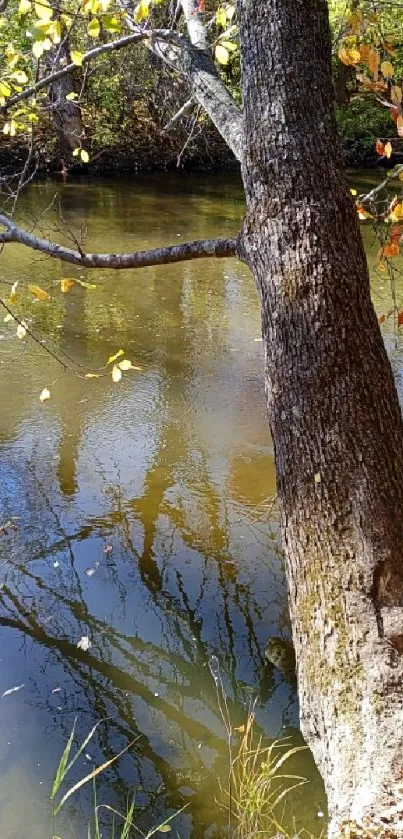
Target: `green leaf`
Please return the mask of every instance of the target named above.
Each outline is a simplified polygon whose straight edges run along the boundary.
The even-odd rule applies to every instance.
[[[143,20],[147,19],[149,14],[149,10],[150,0],[141,0],[136,7],[134,13],[134,22],[139,23]]]
[[[83,62],[84,54],[81,52],[73,50],[72,52],[71,50],[71,60],[74,65],[78,66],[82,66]]]
[[[229,53],[227,49],[220,44],[218,44],[215,49],[215,57],[219,64],[223,65],[227,65],[229,61]]]
[[[99,36],[100,32],[100,23],[98,19],[99,18],[93,18],[90,22],[87,29],[89,37],[96,38]]]

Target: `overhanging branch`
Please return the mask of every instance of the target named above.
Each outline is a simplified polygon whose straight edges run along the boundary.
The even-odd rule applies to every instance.
[[[114,269],[118,270],[159,265],[212,257],[231,257],[237,255],[237,239],[223,239],[201,240],[139,252],[117,254],[109,253],[86,253],[75,250],[42,238],[21,228],[4,215],[0,215],[0,225],[6,228],[0,235],[0,244],[18,243],[62,261],[88,268]]]

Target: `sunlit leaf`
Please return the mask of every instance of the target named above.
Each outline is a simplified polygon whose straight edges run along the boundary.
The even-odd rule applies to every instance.
[[[53,10],[49,3],[45,0],[37,0],[39,1],[34,3],[35,12],[38,18],[42,21],[51,21],[53,14]]]
[[[118,383],[122,378],[122,372],[117,365],[114,365],[112,369],[112,378],[113,382]]]
[[[119,351],[115,354],[109,357],[107,361],[107,365],[108,365],[115,362],[117,359],[123,355],[124,355],[124,351],[123,349],[119,349]]]
[[[31,4],[30,0],[20,0],[20,2],[18,8],[18,14],[20,15],[24,15],[28,13],[31,9]]]
[[[390,142],[387,142],[384,147],[384,154],[388,159],[391,157],[393,149],[392,150],[392,146]]]
[[[83,62],[84,54],[81,52],[76,50],[72,50],[71,53],[71,62],[77,66],[82,66]]]
[[[219,7],[216,12],[215,19],[216,24],[224,29],[227,25],[227,17],[225,9],[223,7]]]
[[[100,378],[100,374],[88,372],[88,373],[85,374],[85,378],[87,379]]]
[[[42,403],[50,399],[51,395],[49,390],[48,388],[44,388],[41,393],[39,398]]]
[[[22,341],[25,337],[27,333],[26,324],[22,322],[18,324],[16,332],[17,337]]]
[[[109,15],[104,15],[102,18],[102,22],[104,27],[108,32],[113,33],[118,33],[121,31],[121,27],[120,23],[116,17]]]
[[[216,44],[218,45],[215,48],[215,57],[219,64],[223,65],[227,65],[229,61],[229,53],[227,49],[220,44]]]
[[[82,287],[89,290],[94,290],[97,288],[96,284],[85,281],[78,278],[77,278],[73,281],[78,284]]]
[[[25,684],[21,684],[6,690],[2,693],[0,698],[2,698],[21,690],[21,689],[25,687]]]
[[[66,95],[66,100],[69,101],[73,101],[78,98],[78,94],[75,92],[73,91]]]
[[[93,38],[97,38],[99,36],[100,32],[100,23],[98,19],[99,18],[93,18],[89,23],[87,31],[89,36]]]
[[[38,299],[42,301],[46,301],[50,299],[50,295],[44,290],[40,287],[36,285],[32,284],[28,284],[28,290]]]
[[[42,56],[45,50],[44,42],[42,41],[38,41],[38,40],[33,43],[32,50],[34,56],[38,59]]]
[[[137,5],[134,12],[134,20],[137,24],[148,18],[149,12],[150,0],[141,0]]]
[[[7,323],[11,321],[14,321],[14,317],[9,313],[3,318],[4,323]]]
[[[81,649],[84,651],[86,651],[92,647],[91,642],[88,636],[82,636],[78,642],[77,643],[77,648]]]
[[[397,128],[397,130],[399,137],[403,137],[403,116],[401,115],[399,115],[396,122]]]
[[[87,163],[89,162],[89,156],[88,152],[84,149],[81,149],[80,153],[80,157],[82,161],[82,162]]]

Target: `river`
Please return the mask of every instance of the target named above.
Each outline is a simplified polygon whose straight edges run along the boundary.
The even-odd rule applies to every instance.
[[[228,788],[228,735],[209,662],[216,657],[233,729],[241,727],[254,703],[256,734],[268,738],[288,736],[291,743],[300,743],[296,692],[273,667],[264,665],[264,648],[270,635],[288,637],[286,596],[276,517],[270,501],[275,492],[273,453],[265,415],[259,305],[253,281],[246,268],[234,260],[206,261],[117,273],[80,270],[34,254],[18,246],[7,246],[0,258],[0,292],[8,297],[11,283],[19,281],[17,308],[38,340],[15,338],[15,327],[0,320],[0,526],[7,525],[0,541],[0,834],[8,839],[85,838],[93,807],[92,784],[81,789],[53,821],[49,797],[53,775],[75,719],[78,744],[98,721],[100,725],[69,776],[71,784],[135,741],[128,751],[97,780],[97,801],[121,810],[136,789],[136,822],[144,832],[187,804],[172,823],[176,836],[213,837],[226,834],[221,788]],[[236,175],[144,176],[134,179],[34,183],[20,200],[19,219],[41,230],[52,224],[55,236],[85,233],[85,250],[130,251],[193,239],[234,235],[244,212],[242,189]],[[310,781],[290,797],[285,820],[294,832],[305,826],[318,836],[323,828],[326,809],[322,785],[308,752],[300,752],[291,767]],[[100,369],[120,348],[135,367],[114,384],[110,374],[87,380],[84,372]],[[402,388],[403,343],[388,319],[385,334],[400,392]],[[372,274],[374,301],[381,314],[392,308],[387,279]],[[35,283],[50,293],[51,301],[33,301],[27,283]],[[75,283],[65,295],[59,288],[64,277],[96,285],[94,289]],[[377,247],[368,231],[366,240],[371,268]],[[359,184],[368,186],[380,177],[372,172],[359,175]],[[42,404],[38,396],[46,386],[52,397]],[[110,816],[101,810],[107,838]],[[89,639],[88,650],[77,646],[81,638]],[[241,735],[233,732],[233,749]]]

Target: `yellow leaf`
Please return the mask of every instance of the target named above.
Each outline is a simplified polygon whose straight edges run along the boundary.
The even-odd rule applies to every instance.
[[[240,733],[244,733],[246,729],[245,725],[242,725],[238,727],[234,727],[234,730]]]
[[[49,33],[52,40],[54,44],[58,44],[61,42],[62,32],[61,25],[59,20],[57,20],[53,22],[52,23]]]
[[[100,32],[100,24],[98,19],[97,18],[93,18],[90,22],[87,29],[89,37],[96,38],[99,36]]]
[[[357,190],[352,188],[350,190],[350,194],[353,196],[357,196]]]
[[[74,284],[74,280],[65,278],[66,279],[61,279],[60,284],[62,293],[68,293],[73,286]]]
[[[347,55],[349,59],[349,64],[354,65],[360,62],[361,58],[361,54],[359,50],[355,48],[352,48],[347,50]]]
[[[24,322],[20,322],[22,323],[18,324],[16,334],[19,339],[22,340],[24,339],[27,333],[27,331],[26,326]]]
[[[119,349],[119,351],[115,354],[114,355],[109,357],[107,362],[107,366],[108,365],[115,362],[117,359],[123,355],[124,355],[124,353],[123,349]]]
[[[75,282],[84,288],[91,290],[93,290],[97,288],[96,284],[91,283],[82,280],[78,278],[74,280],[76,281]]]
[[[118,383],[122,378],[122,372],[117,365],[114,365],[112,369],[112,380],[116,383]]]
[[[126,359],[125,359],[118,363],[119,368],[123,371],[127,371],[131,369],[132,369],[132,364],[130,360]]]
[[[53,14],[53,9],[46,0],[37,0],[39,1],[34,3],[35,12],[38,18],[42,21],[51,21]]]
[[[9,85],[5,82],[4,81],[0,81],[0,95],[3,97],[7,97],[11,95],[11,89]]]
[[[38,299],[42,301],[46,301],[50,299],[50,295],[47,292],[37,285],[29,284],[28,286],[28,290]]]
[[[402,101],[402,91],[401,87],[397,86],[392,86],[391,91],[391,98],[394,103],[400,104]]]
[[[216,12],[215,21],[217,25],[223,28],[225,28],[227,24],[227,18],[226,11],[223,7],[219,7]]]
[[[385,144],[384,150],[384,154],[388,159],[391,157],[392,153],[392,146],[390,142],[389,142]]]
[[[389,216],[390,220],[395,221],[401,221],[403,218],[403,203],[399,202],[393,207],[393,209]]]
[[[44,43],[43,41],[35,41],[32,47],[32,51],[35,57],[38,59],[40,58],[45,50]]]
[[[100,374],[98,374],[89,372],[85,374],[85,378],[88,379],[96,378],[100,378]]]
[[[39,398],[42,403],[50,399],[51,394],[48,388],[44,388],[41,393],[39,397]]]
[[[25,84],[28,82],[28,78],[27,74],[23,71],[16,71],[12,73],[11,78],[17,82],[19,84]]]
[[[74,91],[66,95],[66,100],[69,101],[74,101],[77,97],[78,99],[78,94]]]
[[[82,162],[87,163],[89,162],[89,156],[88,152],[84,149],[81,149],[80,153],[80,157],[82,161]]]
[[[24,15],[28,13],[31,9],[31,4],[30,0],[20,0],[20,2],[18,8],[18,14],[20,15]]]
[[[228,50],[224,47],[222,45],[218,44],[215,49],[215,57],[219,64],[223,65],[227,65],[229,61],[229,54]]]
[[[370,71],[373,74],[375,82],[377,80],[380,60],[380,57],[377,49],[371,47],[369,51],[368,58],[368,67]]]
[[[389,78],[393,76],[394,74],[394,70],[392,65],[391,62],[387,61],[383,61],[381,64],[380,68],[382,73],[385,78]]]
[[[85,56],[81,52],[73,50],[72,52],[71,50],[71,60],[74,65],[78,66],[82,66],[83,62],[83,57]]]
[[[149,10],[150,0],[141,0],[136,7],[134,13],[134,22],[138,23],[147,18],[149,14]]]
[[[17,281],[12,284],[9,300],[9,302],[13,304],[16,302],[17,298],[17,293],[18,281]]]

